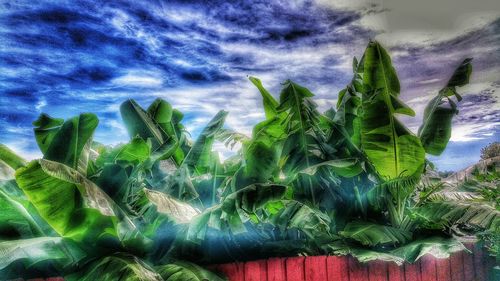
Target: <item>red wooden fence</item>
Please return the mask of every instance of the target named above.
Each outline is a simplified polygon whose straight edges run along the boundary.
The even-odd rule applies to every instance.
[[[473,253],[461,252],[454,253],[449,259],[438,259],[428,255],[412,264],[406,263],[400,267],[392,262],[375,261],[366,263],[360,263],[352,257],[342,256],[322,256],[275,258],[241,263],[239,262],[212,266],[214,270],[224,273],[230,281],[353,281],[472,281],[495,280],[489,274],[494,265],[494,260],[486,256],[479,247],[469,246]]]

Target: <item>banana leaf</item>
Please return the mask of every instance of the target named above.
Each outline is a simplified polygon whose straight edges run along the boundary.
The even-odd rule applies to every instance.
[[[204,281],[208,280],[213,281],[221,281],[226,280],[215,274],[193,263],[185,261],[176,261],[176,262],[156,267],[158,273],[162,276],[165,281]]]
[[[9,278],[10,275],[13,278],[26,275],[33,271],[45,271],[56,270],[52,274],[57,274],[66,269],[75,266],[79,262],[87,257],[87,254],[75,243],[70,240],[59,237],[38,237],[34,238],[7,241],[0,241],[0,276]]]
[[[20,168],[16,173],[16,179],[20,187],[37,210],[41,217],[60,235],[82,243],[87,246],[99,245],[104,248],[118,248],[122,245],[136,249],[141,247],[146,248],[148,241],[143,239],[140,232],[122,210],[96,185],[71,168],[62,164],[43,159],[31,161],[25,168]]]
[[[0,240],[24,238],[30,238],[44,235],[43,231],[32,216],[25,207],[7,194],[4,191],[0,190],[0,211]]]
[[[451,125],[453,117],[458,114],[457,104],[449,97],[455,95],[459,102],[463,98],[457,93],[456,88],[468,84],[472,70],[471,59],[469,58],[464,60],[460,66],[455,71],[445,87],[439,91],[438,95],[429,102],[425,109],[424,113],[423,122],[418,131],[421,142],[427,153],[434,155],[440,155],[446,147],[451,136]]]
[[[399,81],[389,55],[377,42],[371,41],[364,54],[364,71],[363,75],[364,89],[362,100],[363,114],[361,128],[361,146],[366,155],[381,176],[387,179],[392,179],[407,175],[413,175],[425,162],[425,152],[418,138],[411,133],[394,115],[396,113],[414,116],[414,111],[398,99],[400,88]]]
[[[162,130],[160,127],[147,112],[138,105],[134,100],[130,99],[125,102],[120,106],[120,110],[122,118],[125,124],[129,134],[131,138],[138,136],[145,140],[151,139],[152,146],[152,150],[156,150],[163,144],[166,142],[165,136],[162,132]]]
[[[84,269],[79,272],[74,273],[64,276],[65,280],[72,281],[92,281],[96,280],[109,281],[116,280],[139,281],[163,281],[163,279],[155,270],[140,259],[134,256],[126,254],[116,254],[118,255],[104,257],[90,264]]]
[[[314,95],[307,89],[287,79],[283,85],[283,88],[280,94],[280,104],[277,108],[278,112],[286,112],[286,116],[282,126],[284,126],[287,137],[283,145],[282,155],[283,171],[286,176],[293,176],[298,172],[321,161],[323,154],[322,145],[326,139],[319,125],[321,114],[316,110],[317,105],[311,99]]]
[[[10,167],[15,170],[26,165],[26,160],[19,156],[14,152],[6,146],[4,144],[0,144],[0,161],[2,161],[8,165]]]
[[[493,207],[486,204],[470,202],[444,201],[442,202],[432,202],[426,203],[412,210],[412,216],[422,227],[434,229],[439,229],[443,230],[451,227],[455,225],[470,226],[478,227],[482,229],[490,229],[494,230],[500,228],[500,212]]]
[[[383,244],[402,245],[411,240],[412,236],[410,232],[389,226],[369,222],[359,221],[354,221],[356,222],[351,222],[346,225],[343,230],[338,233],[343,237],[354,240],[366,246],[375,246]]]
[[[54,137],[64,123],[64,119],[58,118],[54,118],[44,113],[41,113],[37,120],[32,123],[34,127],[35,125],[34,132],[36,141],[42,153],[45,154],[48,148]]]
[[[192,174],[200,175],[209,172],[213,164],[211,157],[212,157],[212,148],[215,137],[218,131],[223,125],[226,117],[228,113],[224,111],[219,111],[211,120],[207,125],[202,131],[196,141],[193,145],[183,161],[183,165],[187,165],[189,168]]]
[[[151,117],[159,126],[166,141],[163,145],[171,146],[176,148],[171,155],[167,154],[162,155],[160,159],[166,159],[172,155],[178,165],[180,165],[184,159],[185,153],[183,147],[186,149],[186,144],[183,125],[180,123],[183,117],[182,113],[175,109],[167,102],[159,98],[158,98],[148,107],[147,112]]]
[[[92,143],[92,136],[98,124],[98,120],[95,114],[87,113],[83,113],[78,116],[67,120],[62,125],[52,138],[44,154],[44,159],[50,160],[64,164],[74,169],[78,170],[81,174],[86,175],[91,143]]]

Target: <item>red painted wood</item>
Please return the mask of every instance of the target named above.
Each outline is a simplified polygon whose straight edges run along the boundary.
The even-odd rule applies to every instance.
[[[406,281],[421,281],[420,265],[420,261],[419,260],[415,262],[410,264],[411,263],[406,263],[404,264],[405,278]]]
[[[349,280],[352,281],[364,281],[368,280],[368,267],[366,264],[360,263],[354,258],[349,256],[348,258],[349,268]]]
[[[223,273],[227,276],[229,280],[234,281],[245,281],[245,275],[243,263],[230,263],[228,264],[224,264],[216,266],[217,270]]]
[[[285,259],[281,258],[272,258],[267,261],[267,280],[270,281],[281,281],[286,280],[286,274]]]
[[[387,270],[387,263],[382,261],[372,261],[368,263],[369,281],[390,281],[386,278],[388,277]]]
[[[450,266],[449,259],[436,259],[437,277],[437,281],[450,281],[451,279],[450,270]]]
[[[342,257],[336,256],[328,256],[327,259],[327,267],[328,281],[349,281],[348,262],[348,260],[343,255]]]
[[[450,257],[450,261],[451,277],[453,281],[464,281],[464,270],[462,252],[455,252],[457,253],[453,253]]]
[[[292,257],[290,258],[286,258],[286,263],[285,261],[286,269],[286,281],[303,281],[305,278],[304,264],[305,258],[303,257]]]
[[[395,263],[394,262],[390,262],[389,264],[388,262],[388,272],[389,280],[394,281],[404,281],[404,266],[399,266]]]
[[[464,280],[467,281],[474,281],[475,276],[474,267],[474,262],[473,255],[472,253],[464,252],[462,256],[463,258],[464,276]]]
[[[226,273],[231,281],[311,281],[430,281],[487,281],[488,266],[493,267],[492,260],[487,257],[483,249],[473,247],[474,255],[464,252],[453,254],[449,259],[438,259],[430,255],[425,256],[414,264],[407,264],[400,266],[392,262],[377,261],[366,263],[360,263],[354,257],[338,256],[323,256],[280,258],[243,263],[235,263],[211,267]]]
[[[477,280],[486,280],[486,276],[487,271],[485,265],[486,262],[484,258],[483,259],[483,254],[482,250],[479,245],[474,245],[473,249],[474,255],[474,260],[475,276]]]
[[[437,277],[436,260],[433,256],[429,255],[426,255],[421,258],[420,268],[422,281],[435,281]]]
[[[245,281],[267,281],[267,268],[266,261],[264,260],[260,260],[258,261],[254,261],[246,262],[245,265],[244,269],[245,273]]]
[[[326,256],[311,256],[306,258],[304,263],[305,271],[305,281],[315,281],[322,280],[327,281]]]
[[[62,277],[49,277],[51,278],[46,278],[46,281],[64,281],[64,278]]]

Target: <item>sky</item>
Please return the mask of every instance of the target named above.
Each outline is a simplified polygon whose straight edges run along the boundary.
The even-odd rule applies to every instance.
[[[481,147],[500,138],[500,8],[496,1],[484,0],[466,1],[448,0],[397,1],[323,0],[311,1],[251,0],[233,1],[4,1],[0,2],[0,141],[30,160],[41,156],[34,139],[32,123],[42,111],[56,117],[68,118],[83,112],[95,112],[101,121],[94,137],[96,141],[108,144],[126,142],[129,138],[120,118],[119,106],[125,99],[134,98],[145,108],[157,97],[163,98],[185,114],[184,123],[194,138],[207,122],[221,109],[230,111],[225,127],[250,135],[252,126],[264,118],[260,94],[248,80],[247,76],[257,76],[277,98],[283,80],[290,79],[311,89],[320,110],[324,111],[336,104],[338,93],[352,78],[352,58],[361,56],[369,40],[375,39],[388,49],[401,81],[401,99],[417,111],[414,118],[401,118],[414,133],[422,121],[423,110],[428,101],[442,88],[457,65],[465,58],[473,57],[473,72],[470,85],[458,89],[465,99],[459,104],[460,114],[454,119],[452,136],[446,151],[440,157],[428,157],[441,170],[458,170],[478,161]],[[215,146],[226,156],[230,153],[220,143]]]

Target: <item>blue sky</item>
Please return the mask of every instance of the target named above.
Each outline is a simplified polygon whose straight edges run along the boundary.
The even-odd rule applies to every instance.
[[[416,118],[404,118],[405,123],[415,132],[421,122],[423,109],[430,98],[442,87],[457,64],[467,57],[473,57],[474,70],[470,85],[459,89],[465,98],[460,104],[460,114],[455,118],[451,142],[442,156],[431,158],[442,171],[460,169],[478,160],[480,148],[500,137],[500,9],[485,0],[477,1],[486,5],[456,6],[452,9],[443,8],[423,2],[418,6],[397,5],[395,1],[290,1],[269,0],[261,1],[38,1],[0,1],[0,143],[5,143],[27,158],[40,157],[33,135],[31,122],[42,112],[66,118],[85,112],[95,112],[101,120],[94,139],[107,144],[123,142],[129,139],[119,116],[119,104],[128,98],[134,98],[145,107],[158,96],[164,98],[185,113],[184,124],[194,136],[219,109],[229,110],[226,127],[249,134],[253,125],[264,118],[260,95],[247,79],[247,75],[258,76],[275,95],[279,94],[280,82],[291,79],[307,87],[316,94],[316,101],[322,111],[336,104],[338,91],[350,81],[352,56],[360,57],[369,39],[374,38],[389,49],[402,84],[402,98],[418,112]],[[224,151],[223,145],[217,144],[217,149]]]

